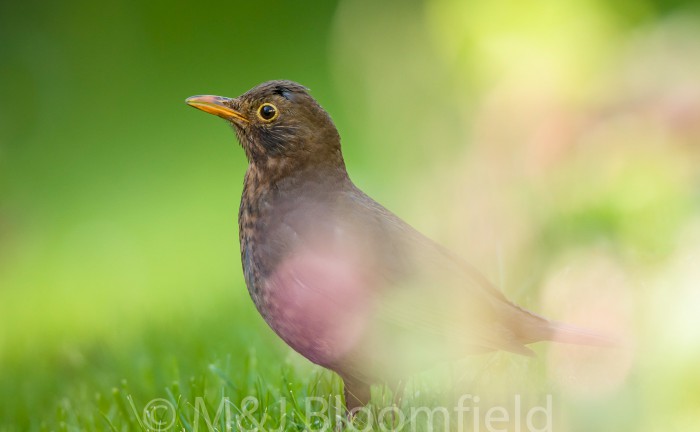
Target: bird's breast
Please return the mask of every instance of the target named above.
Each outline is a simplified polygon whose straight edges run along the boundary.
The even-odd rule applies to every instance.
[[[347,213],[338,203],[337,194],[314,190],[314,185],[307,184],[300,189],[273,188],[252,194],[244,194],[239,215],[241,255],[247,287],[258,310],[273,330],[294,349],[316,363],[328,366],[354,347],[364,331],[367,320],[369,292],[373,284],[372,260],[362,246],[362,236],[347,217]]]

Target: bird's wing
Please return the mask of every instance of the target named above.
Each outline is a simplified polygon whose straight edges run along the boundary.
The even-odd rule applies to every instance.
[[[375,241],[372,250],[381,252],[376,256],[381,264],[374,266],[382,275],[378,298],[378,319],[384,321],[388,326],[409,334],[421,334],[448,345],[448,350],[453,350],[456,356],[474,352],[505,350],[523,354],[532,353],[524,344],[546,338],[549,331],[548,321],[513,304],[482,275],[463,260],[418,232],[392,213],[356,189],[350,202],[363,204],[353,206],[354,213],[349,216],[363,222],[363,226],[381,227],[380,232],[369,233]]]
[[[373,376],[403,376],[439,361],[459,358],[467,354],[503,350],[526,354],[532,352],[524,345],[537,339],[535,330],[546,328],[548,322],[513,305],[482,276],[453,254],[428,239],[357,189],[349,189],[319,199],[315,197],[294,202],[278,213],[279,219],[267,231],[269,244],[277,251],[284,244],[285,253],[269,281],[279,286],[274,291],[288,293],[284,304],[303,303],[300,307],[310,330],[313,323],[323,323],[324,331],[308,330],[305,334],[325,335],[318,340],[328,346],[319,363],[342,362],[340,369],[360,379]],[[338,344],[345,334],[353,337],[352,344]],[[292,307],[287,305],[285,313],[290,313]]]

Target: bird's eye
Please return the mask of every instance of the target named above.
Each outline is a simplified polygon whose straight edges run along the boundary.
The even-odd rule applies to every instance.
[[[279,113],[276,107],[272,104],[268,103],[263,103],[259,108],[257,114],[263,121],[270,122],[278,117]]]

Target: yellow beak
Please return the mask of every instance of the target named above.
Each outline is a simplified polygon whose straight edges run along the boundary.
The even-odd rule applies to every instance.
[[[229,121],[241,123],[249,123],[249,120],[241,113],[229,107],[231,99],[225,97],[210,95],[200,95],[187,98],[186,103],[191,106],[211,114],[213,114]]]

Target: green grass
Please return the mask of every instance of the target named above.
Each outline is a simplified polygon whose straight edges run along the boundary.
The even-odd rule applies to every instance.
[[[293,357],[260,322],[256,324],[250,307],[234,305],[233,297],[222,307],[209,307],[198,317],[175,311],[166,322],[154,323],[127,338],[120,338],[116,335],[98,337],[73,343],[48,341],[12,359],[4,359],[0,381],[3,394],[1,430],[149,430],[142,411],[150,401],[156,399],[167,400],[177,407],[177,430],[193,428],[194,408],[201,401],[209,408],[216,407],[222,398],[229,398],[232,404],[239,407],[246,396],[254,396],[264,403],[264,409],[275,411],[275,402],[287,391],[302,399],[313,390],[315,394],[338,394],[341,386],[336,378]],[[276,418],[292,414],[294,407],[290,406],[285,413],[277,412]],[[128,333],[130,324],[123,323]]]
[[[52,430],[63,431],[86,430],[137,431],[164,430],[226,430],[227,422],[235,429],[296,430],[319,430],[345,420],[341,380],[334,374],[311,364],[284,346],[264,324],[248,300],[231,293],[229,297],[212,298],[189,310],[172,310],[165,320],[157,314],[143,322],[125,322],[111,333],[82,338],[72,342],[65,338],[47,339],[2,359],[0,430]],[[515,391],[537,398],[548,390],[542,383],[542,361],[503,354],[470,359],[464,364],[437,367],[410,382],[402,398],[395,400],[388,389],[374,387],[372,403],[366,412],[355,416],[355,427],[365,429],[369,414],[376,421],[382,409],[395,404],[408,419],[411,407],[452,407],[457,396],[470,389],[489,387],[492,397],[497,386],[502,398]],[[398,418],[384,415],[386,428],[398,422]],[[418,416],[418,430],[425,430],[427,420]],[[442,430],[443,418],[436,416],[433,423]],[[321,409],[326,417],[313,414]],[[326,412],[323,405],[335,408]],[[441,392],[446,386],[451,392]]]

